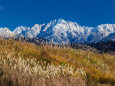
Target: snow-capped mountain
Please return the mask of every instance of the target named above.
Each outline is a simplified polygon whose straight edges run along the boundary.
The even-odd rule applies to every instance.
[[[56,20],[52,21],[46,25],[44,29],[42,30],[38,36],[38,37],[42,37],[53,43],[73,43],[71,42],[76,43],[74,42],[80,43],[84,43],[87,39],[88,35],[89,37],[90,31],[93,29],[90,27],[83,27],[74,22],[66,21],[62,19],[58,19],[60,20]]]
[[[115,33],[115,24],[104,24],[100,25],[96,27],[93,28],[90,35],[89,35],[87,43],[89,41],[91,43],[95,42],[99,42],[103,40],[104,42],[103,38],[104,39],[110,35],[110,34]]]
[[[103,41],[115,41],[115,33],[113,33],[107,36],[107,37],[102,40]]]
[[[0,28],[0,37],[5,37],[5,38],[13,36],[13,33],[7,28]]]
[[[21,37],[34,38],[38,37],[39,38],[43,38],[49,41],[50,42],[58,44],[63,43],[94,43],[102,41],[107,41],[103,39],[106,39],[108,37],[110,39],[111,34],[115,34],[115,24],[103,24],[96,27],[91,27],[81,26],[75,22],[67,21],[66,21],[63,19],[57,19],[59,20],[54,20],[48,23],[49,24],[44,24],[40,25],[36,24],[32,27],[30,28],[31,27],[26,27],[22,26],[18,27],[13,31],[11,31],[7,28],[0,28],[0,36],[5,37],[5,38],[8,37]],[[115,36],[115,35],[112,35],[112,37]]]

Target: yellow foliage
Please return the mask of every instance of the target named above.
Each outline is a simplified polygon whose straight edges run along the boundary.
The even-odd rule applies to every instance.
[[[102,54],[96,53],[89,51],[81,50],[77,50],[70,48],[64,48],[59,46],[43,45],[45,46],[40,45],[36,45],[31,43],[21,42],[21,41],[7,40],[1,39],[0,42],[0,56],[6,58],[9,53],[11,56],[12,57],[23,57],[24,59],[28,58],[29,59],[35,58],[36,60],[35,64],[36,63],[41,60],[47,63],[48,66],[48,64],[61,65],[71,65],[75,69],[80,68],[84,68],[85,71],[89,78],[90,75],[90,79],[96,79],[94,80],[99,81],[104,78],[105,79],[110,79],[115,80],[115,56],[107,54]]]

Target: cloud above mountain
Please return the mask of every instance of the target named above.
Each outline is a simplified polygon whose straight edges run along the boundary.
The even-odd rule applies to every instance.
[[[4,6],[2,5],[0,5],[0,10],[4,10]]]

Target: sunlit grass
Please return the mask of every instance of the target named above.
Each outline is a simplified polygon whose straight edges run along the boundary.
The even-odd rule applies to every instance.
[[[115,56],[107,54],[102,53],[104,54],[95,53],[87,50],[79,50],[81,49],[76,50],[68,47],[64,47],[48,45],[35,45],[35,44],[18,41],[9,40],[1,39],[0,42],[0,76],[1,78],[4,73],[7,75],[8,73],[8,71],[14,71],[21,72],[24,74],[28,74],[32,76],[45,77],[47,78],[52,77],[70,76],[79,77],[84,79],[89,82],[92,81],[96,83],[106,83],[115,84]]]

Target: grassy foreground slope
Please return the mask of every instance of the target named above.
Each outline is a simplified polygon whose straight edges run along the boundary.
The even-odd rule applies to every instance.
[[[3,86],[103,86],[115,86],[115,56],[107,54],[102,53],[104,54],[95,53],[90,51],[82,50],[79,49],[77,50],[70,48],[56,46],[46,45],[35,45],[31,43],[29,43],[18,41],[0,39],[0,85]]]

